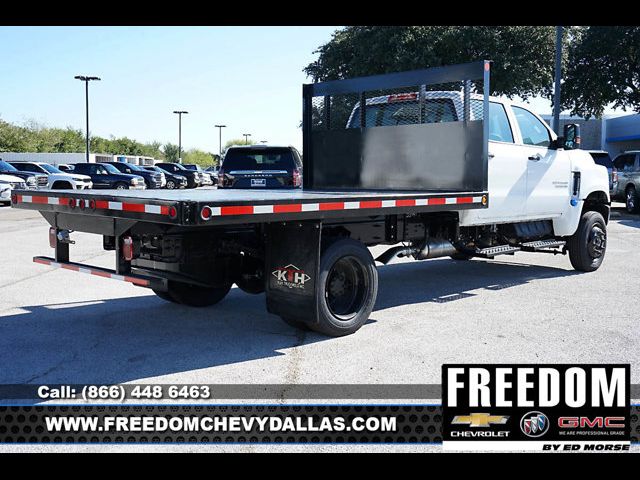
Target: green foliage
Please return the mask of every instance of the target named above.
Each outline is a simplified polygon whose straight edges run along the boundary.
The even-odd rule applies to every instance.
[[[195,164],[199,165],[204,168],[217,164],[217,160],[215,160],[213,154],[196,149],[192,149],[183,153],[183,159],[182,163],[187,164]]]
[[[565,81],[562,86],[562,106],[571,109],[572,114],[588,117],[593,116],[601,116],[606,106],[610,105],[616,108],[640,110],[640,26],[594,26],[577,28],[568,48],[568,59],[565,71]]]
[[[53,128],[44,126],[32,120],[21,126],[13,125],[0,119],[0,151],[25,152],[41,152],[62,153],[85,152],[85,136],[83,131],[71,127],[63,128]],[[126,137],[118,138],[112,137],[108,139],[96,136],[90,138],[92,152],[100,153],[148,156],[159,159],[163,158],[160,142],[141,143]]]
[[[231,139],[226,142],[223,149],[223,155],[229,147],[237,145],[246,145],[247,143],[244,138],[240,138],[242,139]]]
[[[163,146],[163,154],[166,161],[176,163],[179,159],[179,146],[171,143],[168,143]]]
[[[357,26],[344,28],[335,32],[331,40],[317,49],[320,57],[303,70],[315,81],[320,81],[425,68],[487,59],[495,62],[492,68],[491,89],[493,95],[520,96],[524,98],[537,95],[551,96],[553,78],[555,43],[555,27],[543,26]]]

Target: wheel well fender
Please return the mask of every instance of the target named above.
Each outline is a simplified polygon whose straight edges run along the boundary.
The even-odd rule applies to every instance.
[[[596,191],[590,193],[584,201],[582,213],[589,211],[595,211],[601,213],[601,214],[605,220],[605,223],[608,223],[609,219],[610,209],[610,203],[609,199],[607,195],[604,191]]]

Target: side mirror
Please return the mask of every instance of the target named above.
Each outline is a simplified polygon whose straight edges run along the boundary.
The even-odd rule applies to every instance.
[[[566,124],[564,127],[564,133],[563,137],[559,138],[558,142],[561,147],[567,150],[579,149],[581,141],[580,130],[580,124]]]

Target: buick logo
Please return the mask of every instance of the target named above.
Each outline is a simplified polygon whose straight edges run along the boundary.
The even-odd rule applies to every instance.
[[[543,436],[549,430],[549,420],[546,415],[538,411],[533,411],[524,415],[521,420],[520,425],[521,431],[526,435],[534,438]]]

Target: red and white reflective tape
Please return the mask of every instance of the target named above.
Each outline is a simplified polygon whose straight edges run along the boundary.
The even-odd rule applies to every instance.
[[[378,200],[356,201],[309,203],[277,204],[272,205],[236,206],[202,207],[210,209],[212,217],[217,216],[249,215],[256,214],[274,214],[321,211],[332,211],[366,209],[374,209],[447,205],[455,205],[483,203],[483,196],[464,196],[460,197],[405,198],[389,200]]]
[[[172,207],[162,205],[158,205],[124,202],[119,202],[100,200],[95,200],[95,209],[101,209],[164,215],[171,216],[170,210]],[[15,203],[25,203],[70,206],[70,200],[74,207],[76,201],[79,208],[89,208],[91,200],[75,199],[71,197],[59,197],[35,195],[16,195]]]
[[[37,257],[33,259],[33,261],[40,264],[52,266],[52,267],[65,269],[81,273],[89,274],[101,277],[128,282],[136,285],[145,286],[149,286],[150,281],[141,278],[123,275],[120,275],[103,270],[87,267],[83,267],[76,265],[65,263],[60,263],[46,259]]]

